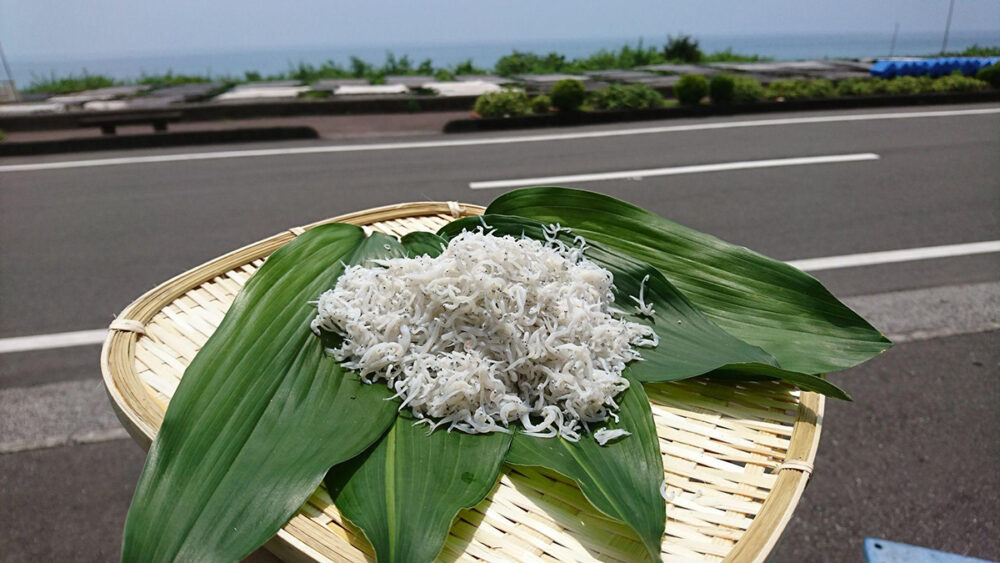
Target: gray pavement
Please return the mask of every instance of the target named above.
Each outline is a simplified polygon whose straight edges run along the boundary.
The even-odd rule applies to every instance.
[[[216,255],[292,226],[374,205],[428,199],[486,203],[501,192],[468,190],[468,182],[775,158],[871,152],[881,157],[873,161],[645,178],[640,181],[593,182],[577,186],[619,196],[691,226],[786,260],[1000,239],[1000,114],[912,119],[780,125],[538,142],[188,161],[0,173],[0,338],[100,328],[130,301],[155,284]],[[829,403],[816,472],[790,527],[774,552],[773,561],[860,561],[861,541],[866,534],[999,560],[997,412],[1000,339],[1000,253],[820,271],[814,275],[902,344],[870,363],[834,377],[855,397],[855,403]],[[114,559],[128,499],[141,467],[141,450],[121,435],[100,390],[96,345],[0,355],[0,451],[0,496],[0,561],[59,560],[102,561]],[[4,164],[192,152],[188,149],[0,160]],[[672,122],[668,125],[737,122],[747,117]],[[620,126],[580,129],[597,132],[624,128]],[[289,143],[278,147],[319,146],[314,143]],[[211,147],[207,152],[248,147]]]
[[[901,344],[875,360],[835,378],[855,398],[853,403],[828,401],[815,471],[788,528],[770,558],[776,562],[824,561],[835,562],[861,561],[862,537],[877,537],[992,560],[1000,560],[1000,472],[997,465],[1000,458],[1000,419],[996,414],[1000,390],[1000,332]]]

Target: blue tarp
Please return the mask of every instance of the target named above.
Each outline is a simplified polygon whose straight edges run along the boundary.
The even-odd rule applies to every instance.
[[[941,57],[932,59],[910,60],[884,60],[876,61],[870,69],[870,75],[887,79],[899,76],[921,76],[928,75],[933,77],[951,75],[955,70],[967,75],[973,75],[982,68],[1000,63],[1000,57]]]

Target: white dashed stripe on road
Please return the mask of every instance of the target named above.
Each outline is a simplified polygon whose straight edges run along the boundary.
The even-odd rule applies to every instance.
[[[55,383],[32,387],[0,389],[0,454],[11,454],[24,451],[125,438],[127,434],[120,426],[105,395],[102,382],[96,378]],[[897,343],[984,332],[1000,329],[1000,281],[877,294],[848,298],[843,301]]]
[[[0,172],[20,172],[75,168],[238,158],[394,150],[449,148],[490,145],[591,139],[626,136],[755,127],[802,125],[824,123],[972,116],[1000,113],[1000,107],[975,109],[904,112],[847,114],[805,117],[698,123],[682,125],[620,129],[566,133],[433,141],[314,146],[172,154],[18,164],[0,165]]]
[[[103,342],[107,335],[107,329],[87,330],[7,338],[0,339],[0,353],[22,352],[38,350],[99,344]]]
[[[514,179],[470,182],[469,189],[486,189],[509,188],[543,185],[568,184],[625,179],[637,179],[648,177],[676,175],[791,166],[853,162],[879,159],[879,155],[872,153],[857,153],[851,154],[742,161],[708,164],[597,173]]]
[[[1000,240],[971,243],[927,247],[836,256],[789,261],[788,264],[807,272],[940,258],[956,257],[987,253],[1000,252]],[[67,347],[102,344],[107,335],[107,329],[88,330],[27,336],[0,339],[0,354]]]
[[[787,262],[792,266],[808,272],[855,267],[942,258],[1000,252],[1000,240],[971,243],[936,246],[900,250],[875,252],[831,257],[798,260]]]

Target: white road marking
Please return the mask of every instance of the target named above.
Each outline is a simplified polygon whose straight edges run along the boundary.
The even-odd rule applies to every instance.
[[[574,140],[639,135],[737,128],[862,121],[983,115],[1000,113],[1000,107],[977,109],[835,115],[721,122],[699,123],[694,124],[552,134],[481,138],[460,140],[408,142],[256,149],[111,158],[4,165],[0,165],[0,172],[13,172],[170,162],[220,159],[370,151],[442,148],[537,142]]]
[[[98,344],[102,343],[107,336],[107,329],[96,329],[68,332],[47,334],[6,338],[0,339],[0,353],[23,352],[37,350]]]
[[[646,177],[688,174],[762,168],[817,164],[852,162],[879,159],[879,155],[872,153],[858,153],[852,154],[741,161],[709,164],[677,166],[661,168],[543,177],[471,182],[468,188],[475,189],[509,188],[542,185],[567,184],[624,179],[638,179]]]
[[[786,263],[807,272],[884,264],[1000,252],[1000,240],[866,253],[819,258],[793,260]],[[107,329],[78,331],[6,338],[0,339],[0,354],[67,347],[102,344],[107,335]]]
[[[856,267],[940,258],[972,255],[996,252],[1000,252],[1000,240],[937,246],[888,251],[875,252],[820,258],[796,260],[787,263],[804,271],[810,272],[833,269]]]
[[[128,438],[115,416],[99,379],[95,378],[0,390],[0,455],[50,448]],[[1000,282],[982,283],[893,292],[847,298],[844,302],[863,316],[896,343],[918,341],[997,330],[1000,326]]]

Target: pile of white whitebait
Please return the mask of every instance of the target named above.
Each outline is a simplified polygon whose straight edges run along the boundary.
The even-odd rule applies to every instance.
[[[378,260],[375,267],[348,266],[334,288],[320,296],[312,329],[330,331],[343,336],[342,346],[327,351],[349,369],[356,370],[365,381],[384,380],[421,421],[469,433],[508,432],[508,424],[519,421],[529,435],[579,440],[582,433],[616,415],[619,407],[613,398],[630,385],[621,374],[628,362],[641,359],[634,347],[655,346],[658,338],[648,326],[623,320],[621,312],[613,307],[613,274],[582,257],[586,243],[578,236],[573,246],[557,240],[558,225],[546,230],[547,242],[467,231],[452,239],[440,256]],[[593,436],[601,443],[626,435],[627,431],[601,428]],[[639,299],[639,310],[652,310]]]

